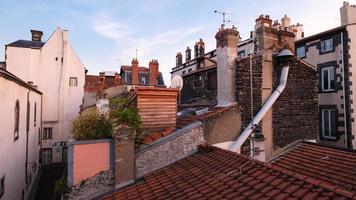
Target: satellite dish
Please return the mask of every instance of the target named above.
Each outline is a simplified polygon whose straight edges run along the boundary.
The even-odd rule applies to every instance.
[[[171,83],[171,88],[175,88],[180,90],[178,91],[181,91],[183,87],[183,81],[182,77],[178,75],[174,75],[172,78]]]

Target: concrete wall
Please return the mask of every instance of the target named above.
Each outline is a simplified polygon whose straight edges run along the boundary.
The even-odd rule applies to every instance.
[[[38,85],[38,89],[43,92],[43,119],[44,127],[53,127],[53,138],[50,140],[44,140],[42,148],[51,148],[57,146],[53,153],[53,162],[62,162],[62,146],[55,145],[70,138],[70,126],[72,121],[79,115],[80,107],[82,103],[84,92],[85,73],[83,65],[68,42],[68,32],[57,28],[45,44],[41,49],[21,48],[8,46],[6,51],[7,59],[7,70],[26,81],[33,81],[35,85]],[[76,77],[78,84],[76,87],[69,87],[69,77]]]
[[[77,184],[84,180],[93,176],[102,171],[113,169],[114,149],[112,140],[108,139],[103,139],[99,140],[95,140],[73,141],[68,142],[68,174],[67,178],[69,186]]]
[[[5,175],[5,191],[4,195],[1,199],[21,200],[23,192],[25,200],[29,195],[38,172],[40,145],[38,139],[38,134],[41,127],[41,95],[12,81],[0,76],[0,109],[1,113],[0,118],[0,125],[1,129],[0,134],[0,179]],[[17,99],[20,106],[19,129],[18,139],[14,141],[14,110]],[[27,170],[26,167],[26,137],[27,133],[26,129],[27,107],[27,95],[29,95],[30,109],[29,127],[28,136],[28,149]],[[36,123],[34,123],[34,106],[36,102]],[[28,174],[28,184],[26,184],[26,170]]]
[[[180,159],[192,154],[197,151],[197,146],[201,144],[205,141],[204,136],[204,132],[200,121],[177,131],[167,136],[156,141],[149,145],[142,148],[135,153],[135,178],[138,178],[163,167],[173,163]]]
[[[209,144],[213,144],[225,142],[235,140],[237,139],[241,131],[241,118],[240,111],[237,107],[233,107],[227,111],[209,120],[202,122],[204,123],[204,127],[205,137],[207,141]]]

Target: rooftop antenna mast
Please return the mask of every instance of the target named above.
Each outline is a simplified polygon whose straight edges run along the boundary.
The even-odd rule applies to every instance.
[[[216,10],[214,12],[218,14],[221,14],[223,17],[223,21],[222,25],[226,26],[225,25],[226,22],[232,22],[230,20],[226,20],[226,16],[229,15],[234,15],[234,13],[230,13]]]

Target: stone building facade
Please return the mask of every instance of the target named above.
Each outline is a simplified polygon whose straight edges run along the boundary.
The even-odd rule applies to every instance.
[[[353,41],[355,40],[356,7],[346,2],[340,9],[341,21],[341,26],[333,29],[310,36],[300,40],[296,41],[296,53],[299,58],[317,67],[318,81],[319,113],[320,123],[320,141],[325,144],[332,145],[340,147],[355,148],[356,144],[355,133],[356,126],[354,114],[355,106],[353,102],[356,97],[354,93],[355,89],[353,78],[354,71],[353,66],[356,60],[353,56],[355,45]]]

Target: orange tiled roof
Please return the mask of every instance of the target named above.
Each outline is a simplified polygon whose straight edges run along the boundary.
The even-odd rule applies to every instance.
[[[350,191],[356,192],[356,151],[351,151],[338,149],[327,147],[322,146],[317,144],[303,142],[294,148],[278,157],[272,163],[272,165],[280,167],[311,177],[315,178],[328,183],[334,185],[333,187],[338,186]]]
[[[120,199],[143,199],[147,200],[152,199],[349,199],[356,198],[356,194],[335,186],[323,183],[319,180],[279,167],[254,160],[250,160],[247,156],[238,154],[225,150],[210,146],[206,147],[200,147],[198,152],[177,162],[143,177],[143,180],[119,190],[109,196],[103,198],[107,200]]]

